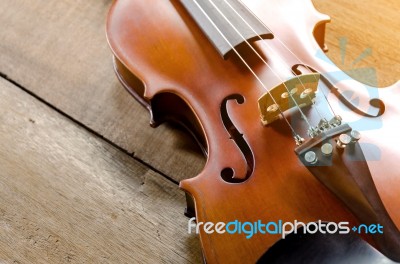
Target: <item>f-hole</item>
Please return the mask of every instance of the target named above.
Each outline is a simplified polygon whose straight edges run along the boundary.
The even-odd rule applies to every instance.
[[[247,168],[245,177],[236,178],[235,172],[232,168],[228,167],[223,169],[221,172],[221,176],[223,180],[229,183],[240,183],[246,181],[252,174],[254,170],[254,156],[248,144],[241,133],[237,129],[231,120],[228,114],[227,107],[227,102],[230,100],[235,100],[239,104],[243,104],[245,100],[243,96],[239,94],[233,94],[224,98],[224,100],[222,101],[220,110],[223,123],[226,129],[230,136],[230,139],[233,140],[240,150],[241,151],[246,162]]]
[[[385,105],[383,101],[378,98],[373,98],[369,101],[370,107],[378,109],[374,114],[369,114],[368,110],[359,108],[350,101],[352,101],[350,97],[344,94],[339,93],[337,88],[324,74],[320,73],[321,79],[327,86],[332,93],[344,104],[350,109],[351,109],[358,114],[369,117],[377,117],[382,115],[385,111]],[[296,64],[292,66],[292,71],[298,76],[302,75],[301,67],[310,71],[314,73],[319,72],[309,65],[301,64]]]

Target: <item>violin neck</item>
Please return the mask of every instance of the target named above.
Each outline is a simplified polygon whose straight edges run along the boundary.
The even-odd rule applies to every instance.
[[[269,39],[273,38],[273,34],[250,10],[246,8],[240,0],[215,0],[211,1],[197,0],[181,0],[182,4],[223,58],[227,58],[234,48],[236,48],[247,41],[249,42],[261,39]]]

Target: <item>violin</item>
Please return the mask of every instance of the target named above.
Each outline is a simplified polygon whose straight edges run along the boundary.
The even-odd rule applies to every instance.
[[[110,10],[107,22],[107,37],[114,56],[115,71],[121,83],[151,114],[151,125],[155,127],[166,121],[179,122],[196,138],[208,159],[200,175],[181,181],[180,186],[186,193],[188,204],[186,214],[196,219],[205,263],[255,263],[283,237],[280,223],[322,223],[347,223],[349,232],[351,227],[363,229],[365,238],[387,257],[400,262],[400,172],[395,169],[400,161],[399,113],[400,83],[384,88],[377,88],[360,83],[343,72],[325,55],[326,47],[324,43],[325,28],[330,18],[316,10],[310,0],[257,1],[243,0],[178,0],[164,1],[116,0]],[[223,223],[237,223],[229,232],[218,232]],[[263,228],[250,234],[246,232],[259,223],[264,223]],[[337,232],[337,226],[333,224],[327,231]],[[247,225],[240,233],[240,223]],[[290,230],[283,230],[296,233],[297,227]]]

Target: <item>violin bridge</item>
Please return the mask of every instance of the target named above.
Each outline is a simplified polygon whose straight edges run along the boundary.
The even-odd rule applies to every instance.
[[[297,76],[287,81],[276,86],[261,96],[258,101],[258,105],[262,124],[267,125],[278,119],[281,113],[285,111],[298,106],[301,108],[313,104],[316,96],[320,74],[316,73],[306,74]]]

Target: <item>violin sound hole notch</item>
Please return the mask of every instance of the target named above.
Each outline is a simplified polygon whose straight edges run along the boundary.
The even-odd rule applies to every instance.
[[[221,176],[224,181],[228,182],[232,182],[232,180],[235,174],[233,169],[231,168],[226,168],[221,171]]]
[[[370,103],[370,105],[378,109],[379,109],[378,116],[382,115],[385,111],[385,105],[383,101],[377,98],[372,98],[374,99],[371,99],[369,103]]]
[[[330,75],[334,75],[335,72],[326,72],[321,75],[321,81],[327,86],[329,91],[336,95],[341,102],[346,106],[358,114],[365,116],[372,117],[377,117],[382,115],[385,111],[385,105],[383,101],[376,97],[380,94],[376,92],[376,88],[370,87],[367,85],[362,85],[361,87],[366,90],[367,94],[370,99],[369,102],[365,101],[367,99],[360,99],[365,102],[359,102],[353,99],[352,96],[353,94],[357,94],[357,90],[353,89],[351,85],[353,83],[337,83],[337,81]],[[292,70],[296,75],[300,75],[306,72],[310,72],[317,73],[317,70],[309,65],[301,64],[297,64],[292,66]],[[351,77],[345,74],[340,77],[342,81],[351,80]],[[351,92],[345,92],[346,90]]]
[[[221,178],[225,181],[231,183],[240,183],[246,181],[252,174],[254,170],[254,157],[252,152],[248,144],[241,133],[237,129],[230,118],[227,109],[227,102],[230,100],[235,100],[239,104],[243,104],[245,100],[243,96],[239,94],[233,94],[224,98],[221,104],[220,113],[221,111],[221,117],[225,128],[230,135],[230,139],[234,141],[242,153],[246,163],[247,168],[246,175],[242,176],[235,175],[235,172],[233,168],[224,168],[221,172]]]

